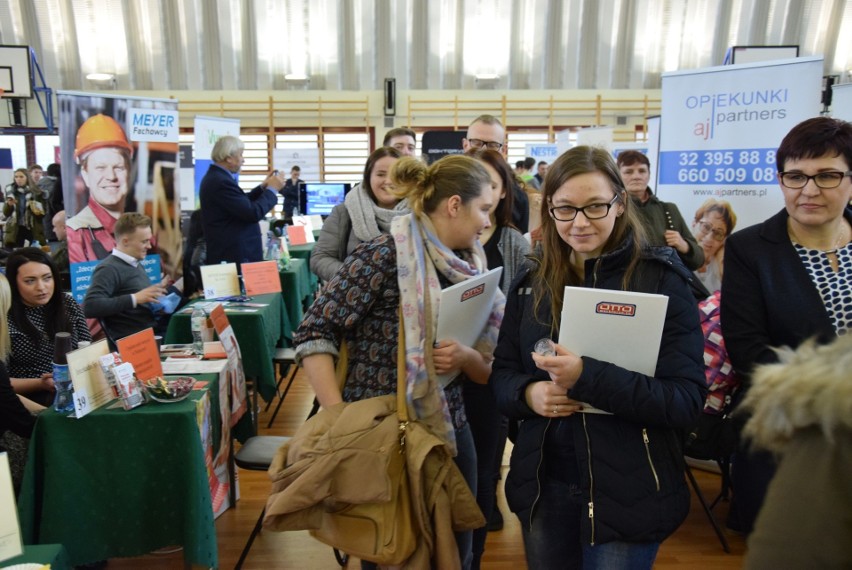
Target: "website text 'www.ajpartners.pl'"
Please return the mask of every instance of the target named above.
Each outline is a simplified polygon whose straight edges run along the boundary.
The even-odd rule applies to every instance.
[[[735,189],[691,188],[693,196],[711,196],[719,198],[740,197],[753,197],[758,198],[766,196],[768,193],[768,188],[743,189],[739,188]]]

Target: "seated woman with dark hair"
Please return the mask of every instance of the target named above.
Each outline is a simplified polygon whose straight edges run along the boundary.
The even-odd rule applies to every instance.
[[[23,394],[43,405],[51,404],[54,388],[52,374],[55,333],[68,331],[71,335],[72,348],[77,349],[79,341],[91,341],[91,335],[80,307],[71,296],[62,292],[59,286],[59,272],[49,255],[37,248],[21,248],[8,257],[6,272],[12,295],[12,301],[8,316],[11,351],[8,362],[8,370],[13,387],[18,394]]]

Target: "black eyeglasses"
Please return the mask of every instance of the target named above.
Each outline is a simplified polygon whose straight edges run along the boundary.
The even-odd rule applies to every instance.
[[[555,220],[565,222],[572,221],[576,218],[577,214],[582,212],[585,217],[589,220],[601,219],[607,216],[612,206],[618,198],[617,194],[609,203],[595,203],[583,207],[563,206],[556,206],[549,208],[549,212]]]
[[[493,141],[485,141],[481,139],[468,139],[470,146],[476,149],[478,149],[484,146],[489,149],[496,150],[500,150],[504,144],[499,142]]]
[[[807,185],[808,181],[813,180],[817,187],[824,189],[832,189],[838,187],[845,176],[852,176],[852,171],[840,172],[842,171],[825,171],[811,176],[798,172],[779,172],[778,175],[781,182],[784,186],[793,189],[802,189]]]

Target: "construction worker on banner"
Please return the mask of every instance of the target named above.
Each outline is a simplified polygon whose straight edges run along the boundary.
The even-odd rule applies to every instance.
[[[117,220],[124,211],[128,192],[133,149],[120,125],[111,117],[98,113],[86,120],[77,131],[74,158],[80,166],[80,175],[88,190],[88,204],[75,215],[67,220],[68,257],[71,263],[104,259],[110,254],[115,246],[113,231]]]

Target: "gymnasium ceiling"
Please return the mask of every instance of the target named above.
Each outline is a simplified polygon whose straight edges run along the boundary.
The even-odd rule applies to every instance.
[[[293,88],[336,90],[380,90],[385,77],[396,77],[398,89],[471,89],[484,86],[517,89],[658,89],[662,72],[721,64],[729,45],[800,45],[800,55],[824,55],[826,74],[836,74],[848,83],[852,66],[852,2],[841,0],[249,0],[1,0],[0,5],[0,44],[31,45],[35,50],[49,88],[91,91],[105,86],[85,78],[94,71],[115,75],[107,87],[123,90],[275,90]],[[309,83],[285,80],[285,74],[310,77]],[[496,77],[477,82],[476,75]]]

